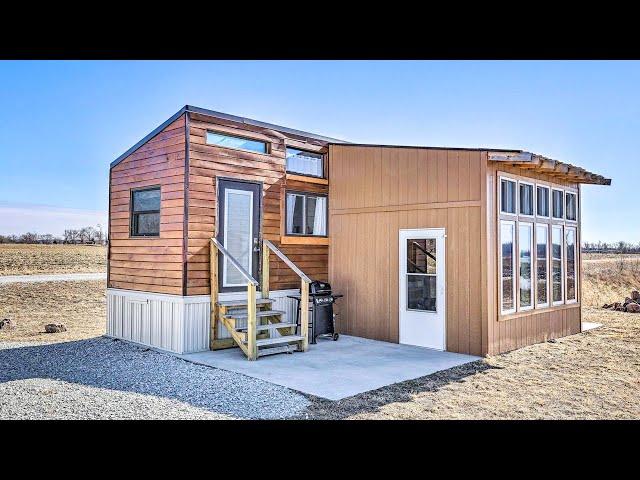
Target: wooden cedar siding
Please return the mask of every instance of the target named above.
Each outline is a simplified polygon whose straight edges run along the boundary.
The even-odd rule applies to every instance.
[[[487,167],[487,209],[488,231],[486,248],[489,253],[489,258],[486,282],[488,286],[489,310],[487,334],[487,345],[484,353],[494,355],[551,339],[581,332],[581,262],[582,258],[580,250],[581,238],[581,198],[579,184],[560,179],[556,177],[515,166],[506,165],[490,161]],[[578,188],[578,198],[577,251],[576,274],[578,281],[578,303],[555,307],[535,309],[530,312],[501,317],[499,313],[500,301],[499,297],[498,254],[499,243],[498,234],[499,223],[498,200],[498,179],[500,171],[511,176],[546,182],[562,187]]]
[[[481,288],[485,260],[480,249],[483,219],[482,187],[485,177],[486,157],[481,151],[364,146],[330,145],[330,213],[329,230],[331,241],[329,264],[329,278],[335,291],[346,295],[338,303],[340,331],[347,334],[394,342],[399,341],[398,296],[398,230],[409,228],[446,228],[446,280],[447,284],[446,311],[446,350],[474,354],[482,354],[483,314]]]
[[[305,138],[284,134],[263,128],[190,112],[189,159],[189,178],[187,286],[187,295],[210,294],[209,271],[209,239],[215,235],[217,210],[216,177],[262,182],[263,190],[261,228],[264,237],[275,244],[310,277],[325,280],[328,275],[328,246],[280,245],[281,236],[284,232],[283,218],[285,189],[290,188],[303,191],[327,191],[328,187],[305,182],[291,182],[287,185],[285,167],[285,141],[307,142]],[[269,146],[269,154],[263,154],[206,145],[206,130],[245,136],[267,142]],[[281,261],[274,255],[270,255],[270,290],[299,288],[299,278]],[[323,143],[308,138],[310,148],[321,147]]]
[[[184,194],[185,140],[185,119],[183,115],[110,170],[109,273],[108,287],[159,293],[182,294]],[[161,185],[161,220],[160,237],[130,238],[130,189],[154,185]]]

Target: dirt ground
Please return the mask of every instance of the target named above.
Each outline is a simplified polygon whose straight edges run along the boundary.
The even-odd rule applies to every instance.
[[[105,334],[106,305],[105,294],[106,285],[104,281],[74,281],[68,282],[20,283],[0,285],[0,319],[9,318],[17,325],[14,330],[0,329],[0,341],[39,341],[54,342],[85,339]],[[51,334],[44,333],[44,325],[50,323],[63,323],[67,328],[66,332]]]
[[[93,245],[36,245],[0,244],[0,276],[11,275],[80,273],[106,272],[106,247]]]
[[[317,399],[303,418],[324,419],[591,419],[640,419],[640,404],[637,399],[640,388],[640,315],[584,308],[584,321],[603,323],[603,327],[579,334],[559,339],[554,343],[539,344],[458,367],[415,380],[397,384],[336,402]]]
[[[555,342],[534,345],[505,354],[487,358],[423,378],[394,385],[336,402],[313,399],[312,405],[301,418],[334,419],[609,419],[640,418],[640,403],[637,398],[640,387],[640,314],[606,311],[592,306],[626,297],[633,286],[640,287],[640,268],[635,266],[640,257],[595,261],[585,258],[583,294],[584,300],[583,321],[602,323],[602,327],[585,333],[559,339]],[[102,335],[105,327],[105,284],[101,281],[74,282],[19,283],[0,286],[0,318],[11,318],[18,324],[15,331],[0,330],[0,341],[42,341],[55,342],[82,339]],[[43,326],[53,321],[67,324],[68,331],[60,334],[45,334]]]

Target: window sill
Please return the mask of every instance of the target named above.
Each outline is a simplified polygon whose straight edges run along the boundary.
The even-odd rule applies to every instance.
[[[558,311],[568,309],[575,308],[579,308],[580,304],[576,302],[566,304],[558,305],[551,307],[546,307],[531,309],[524,311],[520,311],[516,313],[502,314],[498,314],[498,321],[506,321],[528,316]]]
[[[327,237],[298,236],[290,236],[282,235],[280,241],[281,245],[329,245],[331,240]]]
[[[323,185],[328,185],[328,180],[323,178],[309,176],[287,173],[286,178],[287,180],[318,184]]]

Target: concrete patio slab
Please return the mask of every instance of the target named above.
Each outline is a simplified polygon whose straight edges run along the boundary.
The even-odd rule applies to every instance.
[[[601,327],[602,325],[603,324],[592,322],[582,322],[582,327],[581,331],[583,332],[597,328]]]
[[[319,339],[317,345],[310,345],[309,351],[305,353],[283,354],[261,357],[256,361],[250,362],[238,348],[179,355],[180,358],[193,362],[239,373],[293,389],[305,393],[331,400],[338,400],[395,383],[417,378],[477,360],[479,357],[372,340],[342,335],[338,341]]]

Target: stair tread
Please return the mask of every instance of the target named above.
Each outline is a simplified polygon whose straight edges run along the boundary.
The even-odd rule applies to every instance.
[[[246,299],[237,299],[239,300],[219,301],[216,303],[220,306],[227,306],[225,307],[234,306],[246,306],[247,304]],[[270,303],[272,303],[276,300],[268,298],[264,299],[262,298],[256,300],[256,304],[259,305]]]
[[[257,347],[269,345],[275,345],[279,344],[286,343],[303,340],[304,337],[299,335],[291,335],[287,336],[283,336],[274,338],[272,338],[257,340],[256,343]]]
[[[285,311],[277,310],[264,310],[262,311],[257,311],[256,314],[257,317],[275,316],[279,316],[286,313]],[[225,317],[229,318],[240,319],[244,319],[248,318],[248,313],[240,313],[236,314],[232,313],[230,314],[226,314]]]
[[[275,323],[262,325],[258,325],[256,328],[257,331],[266,330],[273,328],[281,328],[296,327],[296,323],[282,322],[280,323]],[[236,328],[236,331],[242,332],[246,332],[247,328],[245,327],[239,327],[241,328]]]

